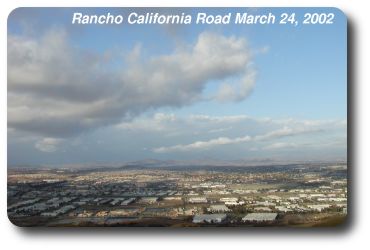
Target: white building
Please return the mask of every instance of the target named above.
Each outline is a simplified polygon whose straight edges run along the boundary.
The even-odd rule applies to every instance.
[[[330,207],[332,205],[328,204],[322,204],[318,205],[307,205],[307,207],[313,210],[320,212]]]
[[[136,198],[130,198],[121,202],[121,206],[126,206],[130,204],[135,201]]]
[[[278,211],[283,212],[291,212],[292,210],[286,207],[282,206],[277,206],[275,207]]]
[[[234,197],[224,197],[219,199],[221,200],[219,201],[224,202],[237,202],[238,200],[238,198]]]
[[[195,215],[193,218],[193,223],[220,223],[224,221],[227,217],[227,215],[225,214],[204,214],[202,215]]]
[[[278,213],[249,213],[241,220],[244,222],[265,222],[272,221],[276,220],[277,214]]]
[[[208,209],[208,211],[213,212],[229,212],[230,210],[229,208],[224,205],[211,205]]]
[[[224,203],[226,204],[224,205],[233,206],[243,205],[246,203],[243,201],[228,201]]]
[[[157,202],[158,201],[158,197],[142,197],[140,201],[140,203],[152,204]]]
[[[208,201],[206,197],[193,197],[189,198],[189,203],[207,203]]]
[[[178,200],[182,200],[182,197],[176,196],[168,196],[170,197],[166,197],[162,199],[169,201]]]

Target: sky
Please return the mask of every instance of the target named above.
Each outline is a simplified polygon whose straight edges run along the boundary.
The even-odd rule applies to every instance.
[[[347,24],[343,13],[334,8],[186,8],[140,9],[124,8],[20,8],[13,11],[8,20],[8,166],[30,165],[97,164],[118,163],[148,159],[171,160],[192,160],[203,159],[226,160],[252,159],[307,160],[346,160],[347,142]],[[79,25],[71,23],[73,13],[96,14],[119,14],[157,12],[164,14],[198,13],[221,14],[244,12],[253,15],[272,13],[279,17],[283,12],[294,13],[301,19],[306,12],[335,13],[334,23],[330,25],[309,25],[253,24],[197,25],[165,24],[129,25],[125,23],[118,25]]]

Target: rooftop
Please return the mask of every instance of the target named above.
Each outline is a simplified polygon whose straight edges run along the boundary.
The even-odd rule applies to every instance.
[[[249,213],[241,220],[244,221],[272,221],[276,219],[277,215],[277,213]]]

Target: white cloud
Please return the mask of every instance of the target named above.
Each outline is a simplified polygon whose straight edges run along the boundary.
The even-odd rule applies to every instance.
[[[133,120],[122,123],[116,126],[119,129],[128,130],[137,133],[148,133],[153,135],[159,132],[162,137],[173,137],[172,144],[176,145],[180,144],[186,138],[202,138],[201,142],[215,139],[208,137],[212,134],[217,134],[221,137],[226,137],[230,138],[241,137],[248,135],[252,137],[254,142],[267,143],[271,140],[307,134],[313,135],[325,131],[329,134],[338,132],[346,128],[342,120],[309,120],[287,119],[256,118],[244,115],[215,116],[198,114],[196,115],[179,116],[174,114],[156,113],[150,116],[141,116]]]
[[[207,141],[198,141],[188,144],[180,144],[172,146],[166,147],[158,147],[153,149],[152,151],[158,153],[181,152],[185,151],[198,150],[207,150],[214,147],[223,145],[238,144],[242,143],[251,142],[266,141],[284,137],[292,136],[309,133],[313,133],[321,130],[313,129],[292,128],[284,127],[284,128],[265,133],[266,134],[258,135],[254,136],[246,135],[242,137],[231,138],[227,137],[220,137],[215,139],[211,139]],[[286,144],[274,144],[269,146],[277,148]]]
[[[300,142],[278,142],[270,144],[259,149],[262,150],[278,150],[282,149],[287,150],[299,148],[300,150],[305,149],[305,150],[314,149],[328,149],[341,148],[345,149],[347,145],[347,141],[346,138],[340,137],[333,137],[335,138],[331,138],[328,140],[324,140],[316,139],[312,141],[304,142],[306,141]]]
[[[210,133],[219,133],[227,131],[232,129],[231,125],[230,127],[222,128],[211,129],[207,132]]]
[[[123,122],[115,126],[116,128],[125,130],[136,131],[150,131],[154,132],[167,131],[167,132],[173,130],[174,126],[179,120],[174,114],[156,113],[151,117],[149,118],[137,118],[131,121],[129,121]]]
[[[36,37],[8,34],[8,127],[18,130],[45,137],[65,138],[107,125],[115,125],[124,120],[129,120],[146,111],[164,107],[179,107],[189,105],[206,98],[203,94],[203,90],[207,84],[241,76],[241,85],[232,87],[234,91],[222,100],[237,101],[245,98],[254,84],[254,71],[250,69],[251,53],[245,39],[208,32],[201,33],[194,42],[182,47],[176,48],[169,54],[141,57],[141,51],[145,49],[143,44],[134,46],[133,51],[124,58],[114,57],[109,51],[101,54],[85,50],[71,45],[67,33],[62,30],[50,30],[43,35]]]
[[[244,76],[242,76],[240,80],[239,78],[237,84],[226,83],[228,82],[223,83],[218,90],[218,91],[215,96],[215,99],[221,102],[236,102],[244,100],[251,92],[254,86],[254,84],[256,80],[256,71],[253,69],[251,69],[246,72]]]
[[[286,149],[290,149],[298,147],[296,143],[284,142],[275,142],[277,143],[273,143],[268,145],[263,148],[264,149],[269,150]]]
[[[220,116],[201,115],[190,115],[189,118],[190,121],[196,122],[200,122],[225,123],[233,123],[240,122],[244,120],[251,119],[251,118],[245,115],[238,115]]]
[[[317,132],[321,130],[321,129],[312,128],[302,127],[294,128],[285,126],[281,129],[275,130],[262,135],[255,136],[254,139],[257,141],[263,141],[282,137],[291,136],[308,133]]]
[[[177,145],[168,147],[163,147],[155,148],[154,147],[153,152],[160,153],[164,153],[180,151],[202,150],[209,149],[216,146],[225,145],[236,144],[244,142],[247,142],[251,140],[251,136],[246,136],[242,137],[232,138],[225,137],[221,137],[207,141],[197,141],[193,143],[184,145],[182,144]]]
[[[168,114],[164,113],[155,113],[151,116],[146,116],[138,117],[132,120],[123,122],[115,126],[116,128],[121,129],[133,131],[150,131],[154,132],[158,131],[172,133],[176,131],[179,135],[181,131],[185,132],[191,130],[193,133],[198,134],[202,132],[198,130],[204,129],[208,133],[220,133],[225,132],[232,129],[232,125],[231,127],[230,124],[239,124],[244,121],[253,120],[253,119],[247,116],[243,115],[217,116],[201,115],[177,116],[172,113]]]
[[[43,138],[35,143],[35,148],[43,152],[49,153],[54,152],[57,150],[58,145],[59,145],[64,141],[63,139],[55,138]]]

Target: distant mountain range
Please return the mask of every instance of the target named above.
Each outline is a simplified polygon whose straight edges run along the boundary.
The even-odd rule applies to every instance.
[[[306,161],[292,160],[284,160],[268,158],[260,158],[256,159],[250,159],[228,160],[205,159],[189,160],[169,160],[147,159],[137,161],[133,161],[121,163],[90,163],[76,164],[54,165],[18,165],[10,166],[8,167],[13,169],[20,168],[25,168],[34,169],[32,168],[53,169],[57,168],[64,169],[102,169],[111,170],[125,168],[123,169],[132,168],[138,169],[147,168],[186,167],[240,167],[263,166],[283,165],[294,164],[324,163],[346,163],[346,159],[340,159],[327,161],[319,160]]]

